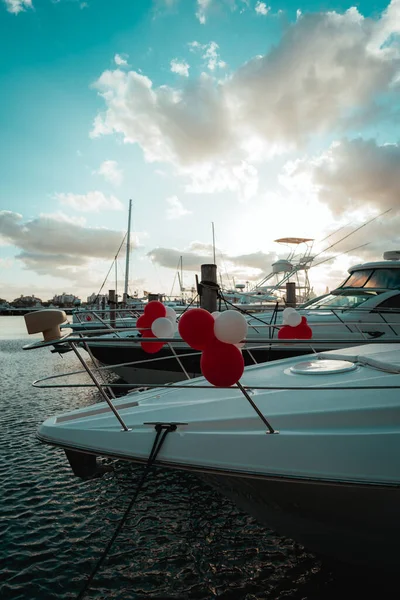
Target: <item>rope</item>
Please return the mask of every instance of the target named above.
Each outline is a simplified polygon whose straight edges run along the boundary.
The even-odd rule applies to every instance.
[[[96,303],[107,280],[112,268],[113,268],[114,264],[123,245],[127,236],[127,233],[126,233],[119,247],[116,255],[113,261],[105,278],[101,286],[93,303],[94,304]]]
[[[254,319],[264,324],[265,325],[269,325],[271,324],[263,320],[251,313],[241,308],[239,308],[238,304],[235,304],[227,300],[224,296],[222,292],[219,292],[218,295],[225,303],[225,304],[229,305],[233,307],[241,313]]]
[[[181,317],[190,307],[197,299],[199,295],[200,294],[196,294],[196,295],[187,306],[181,313],[182,314],[178,315],[177,320],[178,320],[178,322]]]
[[[163,444],[168,433],[176,430],[177,426],[176,424],[167,424],[157,423],[155,426],[156,436],[144,470],[137,487],[136,491],[115,530],[111,538],[93,569],[83,588],[76,598],[76,600],[82,600],[88,591],[95,576],[101,567],[110,551],[114,542],[121,531],[131,511],[144,484],[148,474]]]

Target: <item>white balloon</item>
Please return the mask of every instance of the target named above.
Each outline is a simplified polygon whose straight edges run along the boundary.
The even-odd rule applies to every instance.
[[[242,341],[246,337],[248,329],[248,325],[244,316],[239,312],[235,310],[229,310],[222,312],[215,322],[214,327],[214,333],[218,340],[223,341],[221,342],[236,344]]]
[[[295,309],[291,307],[288,307],[283,310],[282,315],[283,320],[283,324],[288,324],[287,321],[287,319],[288,315],[296,311]]]
[[[152,325],[151,329],[153,333],[157,338],[172,337],[174,333],[174,326],[170,319],[166,317],[160,317],[155,320]]]
[[[166,306],[166,318],[168,318],[176,320],[177,316],[177,314],[175,310],[172,307]]]
[[[221,313],[219,311],[215,311],[210,314],[215,318],[213,319],[217,319],[220,315]]]
[[[286,324],[292,327],[296,327],[301,323],[302,319],[301,315],[296,311],[294,311],[289,314],[286,319]]]
[[[238,349],[242,349],[245,345],[245,342],[242,342],[234,344]]]
[[[166,309],[166,318],[169,319],[173,326],[173,333],[175,333],[178,329],[177,318],[177,314],[175,310],[171,307],[165,307]]]

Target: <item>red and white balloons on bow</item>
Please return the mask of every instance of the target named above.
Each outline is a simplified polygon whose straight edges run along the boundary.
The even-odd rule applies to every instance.
[[[201,308],[188,310],[180,317],[178,329],[181,336],[192,348],[203,351],[200,364],[203,376],[213,385],[220,387],[229,387],[235,384],[243,374],[244,362],[241,351],[237,346],[247,335],[247,320],[237,311],[226,311],[222,313],[211,313]]]
[[[155,338],[155,342],[141,342],[141,346],[143,350],[149,353],[156,353],[163,347],[164,343],[156,341],[156,338],[161,338],[172,337],[177,330],[176,319],[176,312],[170,307],[165,307],[160,301],[151,301],[145,306],[144,313],[137,321],[137,327],[144,338]]]
[[[312,339],[312,330],[307,323],[307,320],[305,316],[301,316],[294,308],[289,307],[284,309],[282,314],[283,318],[283,327],[281,327],[278,333],[278,339]]]

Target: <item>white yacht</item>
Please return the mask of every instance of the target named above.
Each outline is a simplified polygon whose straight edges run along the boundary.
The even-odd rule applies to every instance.
[[[300,357],[295,357],[245,368],[240,387],[215,388],[201,378],[146,391],[134,391],[117,400],[110,398],[96,405],[50,417],[39,427],[37,435],[41,441],[64,449],[76,474],[86,476],[96,473],[96,456],[112,457],[146,463],[159,430],[169,431],[157,457],[157,465],[170,469],[184,469],[197,474],[230,498],[241,508],[279,533],[294,539],[313,551],[343,561],[376,567],[397,569],[400,558],[400,380],[400,344],[376,343]],[[30,348],[44,345],[36,342]]]
[[[400,252],[391,252],[384,255],[384,260],[360,264],[350,268],[348,276],[340,286],[331,292],[312,300],[298,308],[298,312],[306,318],[313,332],[312,343],[314,348],[325,351],[367,340],[377,340],[400,341]],[[186,371],[192,377],[200,374],[199,354],[177,340],[173,345],[173,351],[166,345],[156,356],[169,360],[149,361],[149,355],[144,352],[137,343],[126,343],[139,335],[135,330],[108,335],[88,343],[92,353],[102,364],[107,365],[126,381],[139,385],[146,383],[160,383],[183,380],[186,376],[174,353],[178,355]],[[246,365],[310,353],[310,342],[270,344],[269,340],[276,340],[279,328],[282,324],[282,311],[271,311],[254,315],[248,315],[249,328],[248,341],[245,347],[244,356]],[[116,335],[121,339],[120,343],[114,343]]]

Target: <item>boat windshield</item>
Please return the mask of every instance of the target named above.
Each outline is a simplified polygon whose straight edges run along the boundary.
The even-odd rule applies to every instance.
[[[358,270],[350,274],[350,275],[340,286],[340,288],[359,288],[392,289],[400,289],[400,268],[378,268],[376,269],[370,269]]]
[[[368,300],[377,295],[376,292],[368,291],[353,292],[349,291],[338,294],[329,294],[308,304],[306,308],[309,309],[333,309],[337,308],[341,309],[348,308],[356,308]]]

